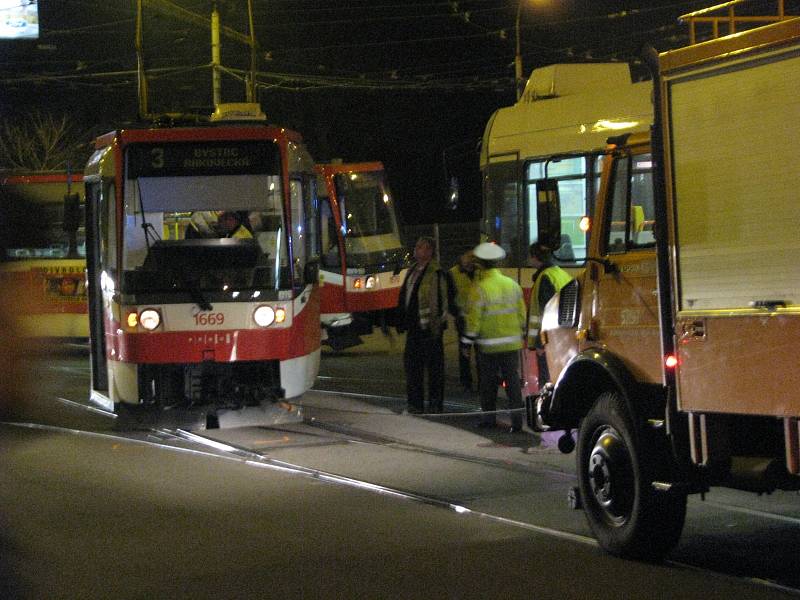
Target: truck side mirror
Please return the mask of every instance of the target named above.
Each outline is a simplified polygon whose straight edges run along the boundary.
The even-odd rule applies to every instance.
[[[536,203],[538,230],[538,242],[554,250],[558,249],[561,244],[561,224],[560,199],[557,180],[543,179],[536,182],[537,195]]]

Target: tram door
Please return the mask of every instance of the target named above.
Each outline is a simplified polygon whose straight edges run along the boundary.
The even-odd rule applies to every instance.
[[[102,231],[105,227],[107,233],[107,219],[102,217],[108,215],[108,195],[103,193],[101,181],[86,182],[86,252],[88,287],[87,291],[88,299],[90,342],[90,363],[93,390],[108,391],[108,382],[103,303],[103,294],[101,286],[101,275],[103,271],[103,255],[107,245]]]

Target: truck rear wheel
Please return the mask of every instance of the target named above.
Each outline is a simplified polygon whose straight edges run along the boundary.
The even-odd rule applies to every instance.
[[[665,477],[669,472],[671,457],[663,451],[656,434],[636,428],[625,404],[616,392],[606,392],[598,397],[589,413],[581,424],[577,443],[577,468],[581,500],[591,529],[602,547],[610,553],[627,558],[658,560],[664,557],[678,541],[684,524],[686,508],[686,493],[656,492],[651,483]]]

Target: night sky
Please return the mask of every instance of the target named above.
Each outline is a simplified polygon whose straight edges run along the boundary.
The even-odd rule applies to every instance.
[[[315,160],[384,161],[403,223],[476,221],[480,213],[479,141],[492,111],[514,103],[514,26],[517,0],[406,1],[396,0],[253,0],[258,51],[258,97],[270,122],[300,130]],[[40,2],[40,40],[0,41],[1,119],[20,119],[33,112],[67,114],[85,139],[114,128],[136,124],[135,0],[53,0]],[[644,43],[663,50],[688,43],[686,27],[678,23],[677,16],[712,4],[706,1],[523,0],[521,36],[525,75],[537,66],[559,62],[636,61]],[[209,18],[212,2],[205,0],[149,0],[144,3],[144,56],[149,75],[151,112],[211,112],[210,33],[201,21]],[[221,63],[236,73],[223,78],[223,101],[244,101],[244,86],[238,74],[249,68],[249,51],[243,43],[223,34]],[[222,25],[244,34],[248,33],[247,0],[218,0]],[[453,175],[461,182],[461,200],[455,210],[446,204],[447,181]],[[774,0],[765,5],[774,10]]]

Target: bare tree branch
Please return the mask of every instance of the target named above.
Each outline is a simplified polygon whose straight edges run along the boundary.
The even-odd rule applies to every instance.
[[[57,117],[51,114],[44,114],[35,112],[20,120],[7,117],[0,122],[0,169],[23,171],[64,171],[68,167],[73,170],[81,170],[88,159],[90,150],[86,143],[90,137],[74,125],[67,115]]]

